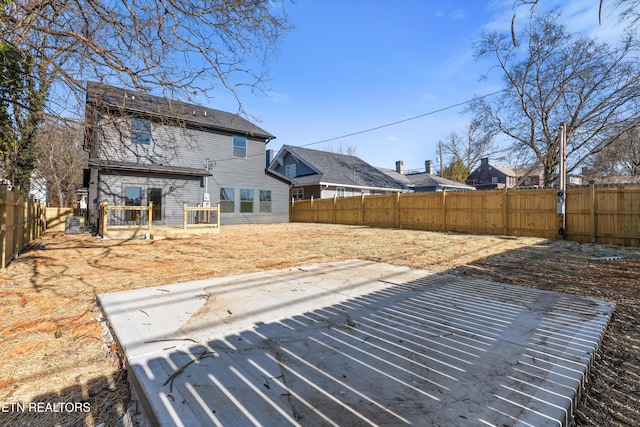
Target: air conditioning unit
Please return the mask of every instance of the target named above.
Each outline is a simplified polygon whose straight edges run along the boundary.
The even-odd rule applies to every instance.
[[[80,216],[73,216],[65,218],[65,234],[81,234],[84,230],[84,217]]]

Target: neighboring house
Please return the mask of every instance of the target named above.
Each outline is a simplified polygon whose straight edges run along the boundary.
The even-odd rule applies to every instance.
[[[46,179],[45,179],[36,171],[31,172],[30,184],[29,197],[45,205],[45,206],[49,206],[49,185]]]
[[[434,174],[433,165],[433,161],[429,160],[425,162],[425,172],[415,172],[409,171],[405,172],[403,169],[404,161],[396,161],[396,170],[379,168],[384,173],[403,185],[407,189],[414,192],[428,192],[451,191],[475,191],[474,187],[461,183],[440,177]]]
[[[479,167],[474,170],[469,176],[466,181],[467,184],[472,185],[478,190],[511,188],[544,188],[542,187],[557,185],[558,182],[546,183],[544,177],[544,168],[541,166],[524,167],[515,169],[505,166],[491,163],[488,158],[483,158]],[[569,174],[567,177],[567,185],[572,186],[578,186],[583,184],[583,176],[578,174]]]
[[[515,186],[519,188],[540,188],[545,186],[544,173],[544,168],[541,166],[534,166],[532,167],[525,167],[521,168],[513,169],[516,175],[516,182]]]
[[[517,183],[517,174],[515,170],[509,167],[504,166],[491,163],[488,158],[482,158],[480,166],[470,173],[470,174],[465,183],[479,190],[510,188],[514,188]]]
[[[153,201],[153,222],[157,225],[175,226],[183,224],[183,203],[193,207],[207,202],[214,206],[221,203],[221,224],[284,222],[288,221],[288,183],[269,173],[265,168],[266,145],[274,136],[238,115],[96,83],[87,83],[85,148],[89,153],[89,176],[88,219],[90,224],[97,225],[100,202],[106,202],[111,205],[147,205]]]
[[[394,193],[403,191],[403,186],[358,157],[299,147],[284,145],[271,162],[269,168],[276,173],[289,179],[292,185],[291,192],[291,197],[295,199],[325,198]]]

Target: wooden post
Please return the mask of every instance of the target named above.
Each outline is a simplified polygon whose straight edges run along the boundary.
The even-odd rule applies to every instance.
[[[187,208],[187,203],[183,203],[183,229],[186,230],[187,228],[187,221],[188,223],[187,217],[188,213]]]
[[[443,189],[442,192],[442,229],[445,233],[447,231],[446,222],[446,190]]]
[[[589,181],[590,203],[590,229],[591,243],[596,243],[597,241],[596,209],[595,198],[595,186],[594,181]]]
[[[313,204],[314,199],[312,194],[310,201],[311,219],[312,224],[313,223],[317,222],[317,215],[314,215]]]
[[[365,226],[365,196],[366,195],[362,194],[361,199],[361,225]]]
[[[21,212],[20,207],[21,197],[22,191],[20,187],[16,186],[14,190],[14,199],[13,214],[14,218],[13,227],[13,259],[18,258],[20,240],[20,230],[21,226],[20,221],[20,214]]]
[[[401,228],[400,215],[400,192],[397,192],[396,195],[396,214],[397,218],[396,223],[396,228],[400,229]]]
[[[8,203],[7,196],[8,194],[6,185],[0,185],[0,268],[6,268],[7,235],[7,209]]]
[[[151,232],[152,230],[152,224],[153,216],[152,212],[153,206],[153,202],[149,202],[148,209],[148,231]]]
[[[508,192],[506,186],[503,190],[503,233],[505,236],[509,234],[508,223]]]
[[[108,203],[105,201],[101,202],[100,203],[100,233],[98,233],[104,237],[105,237],[108,229],[107,227],[108,211]]]
[[[216,210],[217,208],[217,216],[216,214],[217,220],[217,225],[218,231],[220,228],[220,216],[221,218],[220,211],[220,203],[217,203]]]
[[[295,215],[294,211],[295,207],[295,201],[294,197],[291,197],[291,203],[289,211],[289,220],[290,222],[294,221]],[[218,217],[219,215],[219,210],[218,212]]]
[[[333,224],[336,224],[336,210],[337,198],[337,194],[334,194],[333,201]]]

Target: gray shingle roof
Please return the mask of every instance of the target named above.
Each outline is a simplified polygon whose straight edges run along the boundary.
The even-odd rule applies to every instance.
[[[353,156],[293,146],[286,145],[282,147],[320,173],[295,178],[294,184],[307,184],[328,183],[349,186],[357,186],[375,188],[384,188],[392,190],[399,190],[404,189],[401,185],[374,167],[357,157]]]
[[[151,95],[144,93],[115,87],[95,82],[87,82],[86,102],[96,106],[121,110],[131,113],[139,113],[159,117],[164,117],[207,128],[230,132],[263,139],[273,139],[275,136],[255,125],[237,114],[231,113]]]
[[[466,184],[443,178],[438,176],[425,173],[421,173],[417,174],[410,174],[405,177],[416,187],[451,187],[464,189],[475,190],[475,188]]]

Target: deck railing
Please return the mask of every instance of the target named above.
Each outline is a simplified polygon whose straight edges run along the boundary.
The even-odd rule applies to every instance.
[[[183,206],[183,229],[204,228],[220,228],[220,214],[219,203],[214,207],[202,207],[198,206],[194,207],[188,207],[186,203]]]
[[[146,206],[110,206],[106,202],[102,202],[100,206],[100,220],[98,233],[103,236],[107,236],[111,233],[130,230],[151,233],[154,227],[153,222],[153,202]],[[219,204],[214,207],[204,207],[200,206],[190,207],[185,203],[183,206],[183,215],[182,230],[210,228],[220,228],[220,223]]]

